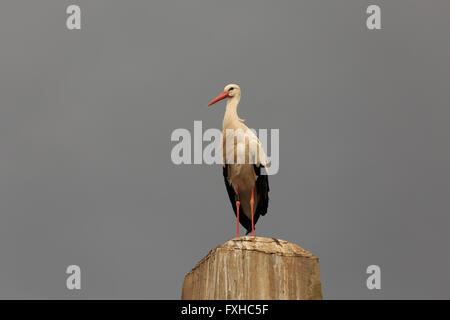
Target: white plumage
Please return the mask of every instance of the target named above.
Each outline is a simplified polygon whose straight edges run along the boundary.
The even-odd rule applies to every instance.
[[[247,234],[251,231],[254,236],[254,227],[260,215],[265,215],[267,211],[268,201],[268,193],[269,189],[267,175],[261,173],[261,167],[267,167],[267,158],[264,152],[262,144],[256,135],[244,124],[244,120],[237,115],[237,109],[241,96],[241,91],[239,86],[235,84],[230,84],[225,87],[224,92],[218,95],[209,105],[211,105],[223,99],[228,98],[226,109],[223,121],[222,141],[223,169],[224,178],[230,200],[238,220],[237,229],[237,234],[239,237],[239,221],[247,230]],[[239,213],[240,207],[244,215],[239,220]]]

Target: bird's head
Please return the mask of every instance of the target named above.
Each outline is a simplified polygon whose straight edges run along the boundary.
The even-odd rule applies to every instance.
[[[211,101],[208,105],[209,106],[210,106],[221,100],[225,99],[226,98],[231,98],[235,97],[239,99],[241,95],[241,91],[240,87],[236,84],[228,84],[224,89],[224,91]]]

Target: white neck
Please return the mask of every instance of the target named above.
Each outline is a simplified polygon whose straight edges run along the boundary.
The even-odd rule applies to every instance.
[[[237,122],[240,122],[240,119],[237,113],[237,108],[240,100],[240,96],[234,96],[230,98],[229,98],[227,102],[225,116],[224,114],[223,125],[224,128],[229,126]]]

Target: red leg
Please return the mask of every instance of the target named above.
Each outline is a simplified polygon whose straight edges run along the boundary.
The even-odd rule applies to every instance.
[[[254,204],[254,186],[252,186],[251,201],[250,199],[251,212],[252,228],[252,236],[255,236],[254,231],[254,212],[253,208]]]
[[[236,236],[237,237],[239,237],[239,215],[240,203],[239,199],[238,188],[236,188],[235,191],[236,195],[236,199],[237,219]]]

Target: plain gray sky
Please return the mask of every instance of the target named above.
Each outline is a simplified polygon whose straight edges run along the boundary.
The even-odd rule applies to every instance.
[[[257,223],[257,235],[286,239],[309,250],[320,258],[324,299],[450,298],[450,232],[450,91],[450,2],[446,0],[359,1],[237,0],[218,1],[204,0],[99,0],[93,1],[11,0],[0,3],[0,298],[180,298],[183,276],[211,249],[235,235],[235,219],[223,183],[220,166],[171,164],[171,132],[177,128],[193,129],[194,120],[202,120],[204,128],[221,128],[224,103],[209,108],[205,106],[229,82],[239,83],[244,93],[238,112],[252,128],[278,128],[280,132],[280,172],[271,178],[269,213]],[[379,4],[382,11],[382,31],[368,31],[365,25],[367,5]],[[66,30],[66,7],[70,4],[79,4],[82,11],[82,31]],[[70,291],[65,288],[67,265],[78,264],[82,271],[82,291]],[[382,267],[382,290],[367,290],[365,268],[373,263]]]

